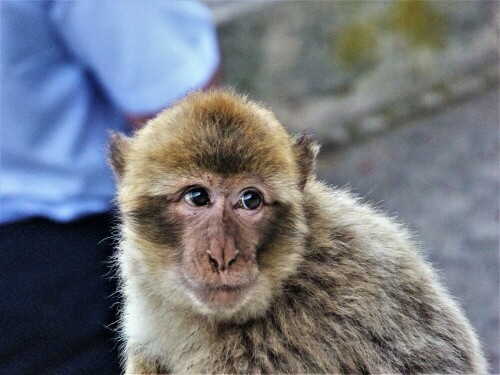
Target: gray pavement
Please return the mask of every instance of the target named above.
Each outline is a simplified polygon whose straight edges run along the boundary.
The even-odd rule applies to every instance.
[[[348,148],[335,151],[323,150],[318,161],[318,172],[321,178],[336,186],[350,186],[355,192],[380,206],[406,224],[415,233],[425,253],[439,271],[443,281],[461,304],[483,342],[490,364],[492,373],[499,373],[499,215],[499,92],[495,90],[465,102],[447,108],[432,116],[417,120],[378,137]]]

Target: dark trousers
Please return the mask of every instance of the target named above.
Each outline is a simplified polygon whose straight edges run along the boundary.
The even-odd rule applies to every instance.
[[[113,331],[116,327],[116,282],[111,277],[109,263],[114,249],[111,237],[112,217],[106,214],[88,217],[71,223],[62,224],[38,218],[0,226],[0,374],[119,374],[118,342]]]

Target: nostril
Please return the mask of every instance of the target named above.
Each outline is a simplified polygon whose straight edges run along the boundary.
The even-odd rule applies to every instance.
[[[210,251],[208,250],[207,249],[208,259],[209,257],[209,262],[214,272],[218,272],[219,266],[219,265],[218,261],[214,258],[212,256]]]
[[[209,256],[209,260],[212,266],[216,268],[218,268],[218,262],[213,258]]]
[[[227,266],[228,269],[233,265],[235,264],[239,254],[239,251],[235,251],[233,258],[228,261]]]

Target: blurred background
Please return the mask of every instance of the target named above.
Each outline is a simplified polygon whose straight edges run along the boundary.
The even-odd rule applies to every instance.
[[[499,32],[500,19],[497,1],[410,1],[380,2],[371,1],[263,2],[206,1],[217,22],[221,47],[223,83],[266,103],[286,126],[296,132],[306,128],[313,129],[317,140],[322,144],[318,165],[319,176],[334,186],[349,186],[357,193],[395,216],[415,232],[425,254],[438,270],[445,284],[459,301],[483,342],[493,373],[499,373]]]

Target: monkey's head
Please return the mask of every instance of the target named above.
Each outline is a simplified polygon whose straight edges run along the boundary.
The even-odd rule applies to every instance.
[[[234,319],[243,320],[264,314],[272,299],[280,293],[283,280],[295,272],[301,260],[307,231],[303,209],[303,191],[312,172],[317,146],[311,143],[306,135],[292,138],[269,111],[243,97],[220,91],[192,94],[151,121],[131,138],[113,133],[110,148],[110,160],[118,180],[118,200],[123,220],[121,266],[127,282],[139,284],[153,297],[170,305],[201,313],[214,319]]]

